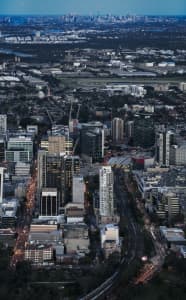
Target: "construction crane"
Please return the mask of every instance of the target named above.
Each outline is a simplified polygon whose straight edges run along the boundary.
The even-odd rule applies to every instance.
[[[52,118],[51,113],[47,110],[49,109],[45,109],[46,111],[51,124],[52,125],[56,124],[55,123]]]
[[[72,120],[72,112],[73,104],[72,99],[70,105],[69,118],[69,123],[70,125],[70,121]]]
[[[77,115],[76,113],[76,118],[78,121],[80,110],[81,104],[79,102],[78,106]]]
[[[74,147],[73,145],[72,155],[74,155],[78,144],[80,139],[80,137],[78,137],[75,142]]]

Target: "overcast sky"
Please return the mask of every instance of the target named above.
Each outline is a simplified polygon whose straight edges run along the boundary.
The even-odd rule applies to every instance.
[[[123,15],[128,14],[149,14],[182,15],[186,15],[186,0],[0,0],[0,14],[64,14],[68,13],[87,14],[103,14],[107,13]]]

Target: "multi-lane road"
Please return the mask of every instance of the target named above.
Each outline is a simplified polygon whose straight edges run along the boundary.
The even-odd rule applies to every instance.
[[[22,217],[19,221],[19,223],[17,227],[17,238],[16,243],[14,247],[13,255],[10,263],[11,267],[15,267],[17,263],[23,261],[24,259],[24,251],[26,243],[28,239],[29,232],[29,228],[31,223],[33,210],[34,210],[35,203],[36,185],[36,172],[34,172],[28,184],[27,189],[26,198],[25,209]]]

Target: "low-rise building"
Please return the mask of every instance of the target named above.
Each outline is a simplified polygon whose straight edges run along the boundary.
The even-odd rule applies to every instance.
[[[161,235],[167,243],[169,245],[173,244],[182,245],[186,245],[186,241],[185,237],[184,232],[182,229],[176,228],[169,228],[165,226],[160,226],[160,233]]]
[[[101,238],[101,247],[103,250],[105,257],[108,258],[108,256],[114,252],[119,252],[119,254],[121,249],[120,246],[119,229],[118,225],[112,224],[107,224],[102,228],[100,232]]]
[[[2,204],[1,224],[1,228],[15,228],[16,224],[17,216],[17,211],[19,204],[17,200],[18,199],[13,199],[5,201]]]
[[[65,216],[67,224],[74,223],[83,223],[84,221],[85,210],[84,209],[84,205],[79,203],[68,203],[65,207]]]
[[[89,248],[90,244],[88,232],[88,228],[86,224],[82,223],[83,224],[65,224],[64,227],[64,242],[66,250],[66,254],[76,255],[77,254],[82,256],[88,253],[89,253]]]
[[[52,245],[44,245],[38,244],[40,245],[35,244],[33,245],[30,244],[26,247],[24,255],[25,260],[30,261],[32,264],[43,265],[54,263],[53,256],[53,249]]]

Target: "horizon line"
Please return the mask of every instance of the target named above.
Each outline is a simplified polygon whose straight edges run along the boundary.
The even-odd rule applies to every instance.
[[[127,14],[111,13],[74,13],[71,12],[67,13],[60,14],[48,13],[41,13],[43,14],[37,13],[27,13],[23,14],[19,13],[5,13],[1,14],[0,12],[0,16],[45,16],[57,16],[55,17],[71,15],[84,16],[118,16],[122,17],[127,16],[138,16],[142,17],[144,16],[159,17],[157,16],[166,17],[178,17],[183,16],[181,17],[186,17],[186,13],[184,14],[164,14],[159,14],[151,13],[145,14],[125,13]]]

